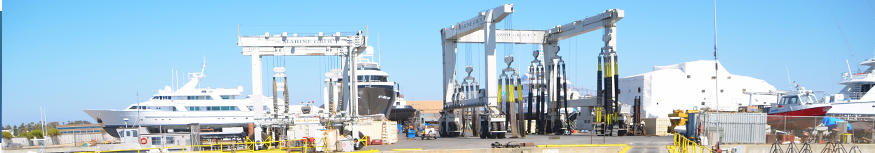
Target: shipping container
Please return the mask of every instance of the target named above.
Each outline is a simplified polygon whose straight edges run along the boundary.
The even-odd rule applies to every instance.
[[[764,113],[702,113],[698,120],[702,125],[702,132],[701,136],[713,135],[712,132],[718,133],[720,142],[722,144],[762,144],[766,142],[767,126],[766,121],[768,116]]]

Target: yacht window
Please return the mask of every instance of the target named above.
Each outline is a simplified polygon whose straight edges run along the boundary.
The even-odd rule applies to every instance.
[[[377,82],[387,82],[387,77],[385,76],[373,76],[372,80],[375,80]]]
[[[359,67],[358,70],[381,70],[379,68],[373,67]]]
[[[789,105],[797,104],[799,103],[798,101],[798,97],[796,96],[790,96],[788,97],[784,97],[782,101],[784,103],[782,104]]]
[[[131,135],[131,132],[129,131],[125,131],[125,135],[128,137],[132,136]]]
[[[364,86],[359,86],[360,88],[363,87],[379,88],[389,89],[390,90],[394,89],[393,86],[389,85],[372,85],[366,86],[362,85]]]
[[[206,111],[239,111],[239,108],[236,106],[205,106],[202,108]],[[195,106],[187,106],[187,109],[190,111],[201,111],[201,107]]]
[[[187,100],[202,100],[207,99],[205,100],[210,100],[213,98],[206,96],[187,96]]]
[[[369,75],[365,75],[367,76],[359,76],[357,77],[359,82],[387,82],[387,77],[385,76]]]
[[[132,131],[133,133],[133,137],[138,137],[139,136],[137,131]]]
[[[229,95],[221,95],[221,97],[220,95],[221,99],[231,99],[233,98]]]
[[[152,145],[161,145],[161,137],[153,137],[151,138],[152,140]]]
[[[162,100],[169,100],[172,98],[169,96],[155,96],[151,99]]]
[[[165,139],[167,144],[174,144],[175,142],[174,137],[170,136],[167,136]]]
[[[118,131],[119,138],[120,137],[124,137],[124,132],[122,131]]]
[[[137,106],[132,106],[128,109],[137,109]]]

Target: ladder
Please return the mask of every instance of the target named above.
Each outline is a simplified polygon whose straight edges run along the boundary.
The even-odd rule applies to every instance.
[[[381,132],[381,141],[385,141],[388,140],[388,136],[389,136],[387,129],[387,122],[383,121],[380,121],[381,127],[382,127]]]

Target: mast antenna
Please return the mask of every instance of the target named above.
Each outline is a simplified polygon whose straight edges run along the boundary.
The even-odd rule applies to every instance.
[[[203,62],[202,67],[201,74],[202,76],[205,70],[206,64],[206,58],[204,55],[203,60]]]
[[[715,72],[715,105],[716,105],[715,109],[719,112],[719,95],[720,91],[718,85],[719,76],[718,78],[719,63],[718,54],[717,42],[718,44],[717,37],[717,0],[714,0],[714,52]]]

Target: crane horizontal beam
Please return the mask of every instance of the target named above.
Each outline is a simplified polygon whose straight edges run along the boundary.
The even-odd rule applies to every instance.
[[[239,36],[237,45],[243,48],[243,55],[250,56],[254,55],[265,56],[342,56],[353,50],[362,51],[356,48],[365,48],[365,37],[361,35],[348,35],[344,36],[339,34],[331,36],[287,36],[287,34],[270,36],[269,34],[258,36]]]
[[[499,22],[512,13],[513,13],[513,4],[505,4],[492,9],[485,12],[481,12],[476,16],[472,18],[455,24],[450,27],[444,28],[440,30],[444,35],[444,39],[453,40],[470,34],[478,30],[482,30],[487,22],[495,23]],[[486,13],[491,13],[491,19],[486,19],[489,15]]]
[[[544,43],[544,39],[546,35],[546,31],[542,30],[496,30],[496,43],[504,43],[527,44],[540,44]],[[456,40],[457,43],[484,43],[484,37],[483,30],[478,30],[462,37]]]
[[[566,24],[555,27],[547,31],[549,35],[546,41],[557,41],[565,39],[589,32],[603,28],[608,25],[612,25],[624,17],[624,11],[619,9],[610,9],[602,13],[580,20],[576,21]]]
[[[247,56],[251,56],[255,55],[264,56],[340,56],[347,55],[347,53],[351,51],[346,47],[291,47],[285,46],[283,47],[242,47],[243,49],[242,55]]]

